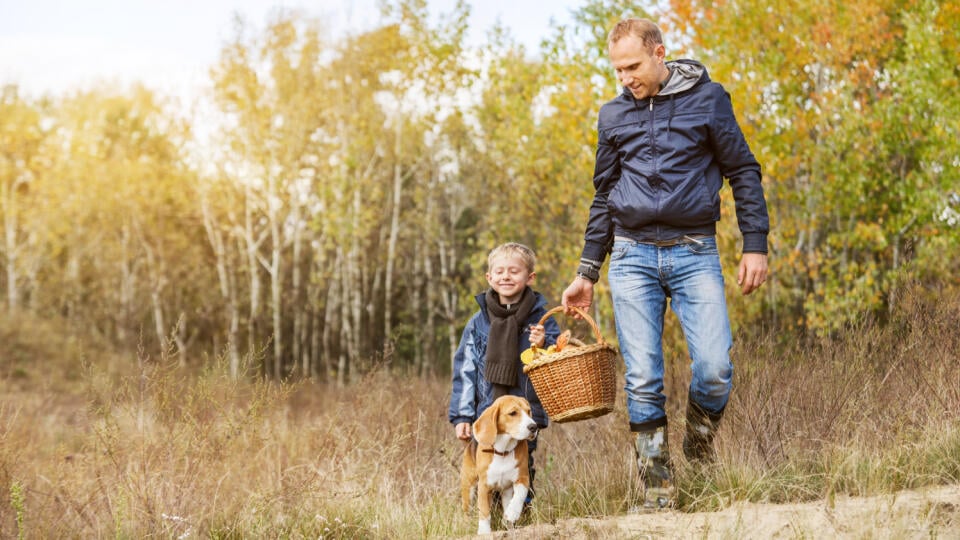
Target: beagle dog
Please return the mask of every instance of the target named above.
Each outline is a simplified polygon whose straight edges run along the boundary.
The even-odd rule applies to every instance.
[[[473,425],[474,439],[465,448],[460,476],[460,482],[463,512],[469,512],[471,496],[475,491],[479,513],[478,534],[491,533],[490,513],[493,492],[500,491],[503,508],[503,518],[510,526],[519,518],[530,487],[528,465],[528,441],[534,440],[538,433],[538,426],[531,416],[531,407],[525,398],[507,395],[499,398],[483,412]]]

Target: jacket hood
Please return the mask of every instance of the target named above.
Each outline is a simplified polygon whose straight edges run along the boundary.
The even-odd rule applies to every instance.
[[[665,82],[658,95],[670,95],[682,92],[691,88],[703,80],[703,82],[709,81],[709,76],[705,67],[698,62],[691,60],[680,60],[668,62],[667,66],[670,71],[670,75]]]
[[[674,95],[689,90],[698,84],[710,81],[709,75],[705,66],[698,61],[686,59],[673,60],[666,63],[670,74],[655,97],[668,96]],[[632,94],[629,88],[625,86],[623,88],[623,94],[632,98]]]

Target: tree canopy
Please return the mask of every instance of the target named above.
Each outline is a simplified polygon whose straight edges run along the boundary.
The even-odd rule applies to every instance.
[[[771,216],[771,280],[758,297],[729,294],[739,332],[768,327],[790,338],[831,335],[866,317],[885,318],[903,288],[918,282],[933,291],[960,286],[960,41],[960,4],[930,0],[864,0],[851,4],[798,0],[676,0],[641,13],[622,0],[587,0],[569,24],[544,37],[539,51],[524,50],[500,27],[479,48],[467,44],[469,5],[462,2],[438,20],[430,17],[425,0],[387,2],[380,26],[331,42],[320,22],[302,13],[280,12],[260,30],[241,20],[210,73],[215,122],[180,111],[150,88],[102,89],[31,99],[9,85],[0,94],[0,286],[8,312],[26,311],[78,325],[126,346],[174,349],[185,364],[200,364],[211,354],[226,354],[236,375],[243,356],[257,357],[262,375],[279,379],[298,375],[345,383],[375,364],[425,374],[446,371],[463,325],[476,307],[472,297],[483,290],[486,253],[498,243],[519,240],[539,253],[537,288],[555,303],[576,269],[591,197],[597,110],[619,91],[606,59],[605,32],[623,15],[652,17],[664,27],[669,58],[698,58],[725,87],[762,170]],[[729,189],[724,188],[720,237],[725,270],[735,272],[740,240]],[[595,318],[612,337],[612,312],[602,281]]]

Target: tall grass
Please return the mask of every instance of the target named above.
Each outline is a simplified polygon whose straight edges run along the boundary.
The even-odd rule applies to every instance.
[[[217,360],[195,373],[169,359],[101,354],[44,322],[0,318],[0,335],[6,348],[0,366],[0,482],[7,497],[0,504],[0,538],[149,537],[418,538],[463,536],[476,530],[475,517],[459,511],[457,476],[461,447],[445,417],[449,388],[447,379],[415,379],[377,370],[347,387],[231,380]],[[933,484],[960,483],[960,304],[957,294],[929,301],[918,295],[904,300],[895,316],[883,325],[866,321],[832,340],[800,345],[783,336],[770,335],[737,340],[735,390],[718,437],[719,464],[704,468],[688,465],[679,451],[688,369],[681,354],[673,355],[668,383],[670,427],[681,511],[720,509],[736,501],[801,501],[831,498],[839,494],[868,495]],[[637,502],[636,471],[623,403],[610,415],[589,421],[553,425],[542,433],[537,454],[536,503],[525,523],[551,522],[565,517],[621,515]]]

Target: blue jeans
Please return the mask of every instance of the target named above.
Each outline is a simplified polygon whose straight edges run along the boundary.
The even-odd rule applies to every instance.
[[[733,343],[725,297],[724,283],[715,237],[702,237],[699,242],[666,247],[661,247],[618,239],[614,243],[610,259],[608,278],[611,289],[619,347],[626,366],[626,381],[625,386],[630,423],[632,431],[646,431],[666,424],[662,337],[667,297],[681,324],[690,351],[692,376],[688,399],[710,413],[721,413],[729,399],[733,370],[729,354]]]

